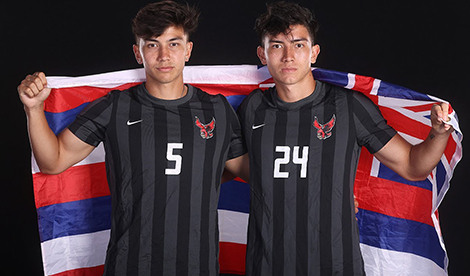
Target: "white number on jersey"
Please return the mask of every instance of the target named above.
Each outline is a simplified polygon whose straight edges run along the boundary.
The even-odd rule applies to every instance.
[[[274,178],[289,178],[289,172],[282,172],[280,166],[288,164],[290,161],[290,154],[291,150],[289,146],[276,146],[276,152],[284,153],[284,156],[280,158],[276,158],[274,162]],[[302,147],[302,157],[299,152],[300,147],[295,145],[293,148],[292,160],[293,164],[300,165],[301,167],[300,174],[300,178],[306,178],[307,174],[307,169],[308,157],[309,147],[307,146]]]
[[[174,168],[166,168],[165,170],[165,174],[168,175],[179,175],[181,172],[182,160],[182,156],[180,155],[174,154],[174,149],[183,149],[183,143],[168,143],[167,146],[167,152],[166,156],[168,161],[172,161],[176,162]]]

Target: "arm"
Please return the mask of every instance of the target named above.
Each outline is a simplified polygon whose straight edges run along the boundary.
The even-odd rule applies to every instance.
[[[244,155],[234,158],[230,160],[226,161],[225,168],[222,178],[222,183],[230,180],[237,176],[241,178],[247,182],[249,182],[249,159],[248,154],[244,154]]]
[[[380,150],[374,154],[378,160],[401,176],[412,181],[424,180],[438,163],[446,147],[449,135],[453,130],[451,126],[443,123],[443,120],[448,120],[448,109],[449,107],[447,103],[432,106],[431,113],[431,118],[432,128],[427,138],[421,143],[413,146],[403,139],[400,135],[396,135]]]
[[[58,136],[55,135],[48,125],[44,112],[44,102],[50,94],[51,89],[46,87],[47,81],[43,72],[37,72],[32,75],[28,75],[21,83],[18,87],[19,96],[23,104],[28,121],[28,130],[31,146],[35,157],[39,167],[43,173],[54,174],[58,174],[87,156],[94,148],[94,147],[85,143],[75,136],[70,130],[66,129]]]

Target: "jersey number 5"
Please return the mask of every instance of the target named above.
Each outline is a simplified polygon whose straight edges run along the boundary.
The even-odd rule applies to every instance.
[[[172,161],[176,162],[174,168],[166,168],[165,170],[165,174],[168,175],[179,175],[181,172],[182,160],[182,156],[180,155],[174,154],[174,150],[177,149],[183,149],[183,143],[168,143],[167,146],[167,151],[166,156],[168,161]]]
[[[280,165],[287,165],[290,161],[290,156],[291,148],[288,146],[276,146],[276,152],[284,153],[284,157],[276,158],[274,162],[274,178],[289,178],[289,172],[281,171]],[[299,155],[299,151],[300,147],[294,145],[292,155],[292,161],[293,163],[301,166],[300,174],[300,178],[306,178],[307,174],[307,169],[308,157],[309,147],[307,146],[302,147],[302,156]]]

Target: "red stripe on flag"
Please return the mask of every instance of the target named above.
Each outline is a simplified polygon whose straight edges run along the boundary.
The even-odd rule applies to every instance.
[[[359,208],[387,215],[393,217],[401,218],[415,221],[434,226],[431,218],[432,210],[432,191],[418,187],[371,176],[367,185],[363,185],[355,189],[357,198],[359,204]]]
[[[56,175],[49,175],[41,173],[37,173],[33,175],[34,190],[36,205],[37,208],[54,204],[80,200],[104,196],[110,195],[106,177],[105,162],[72,167],[60,174]]]
[[[245,275],[245,263],[246,245],[242,244],[227,242],[219,242],[220,251],[219,253],[219,257],[220,273],[236,274]]]
[[[47,100],[45,101],[44,110],[48,112],[58,113],[66,111],[77,107],[81,105],[92,101],[105,95],[111,91],[116,90],[124,90],[136,85],[140,83],[128,83],[112,88],[107,88],[88,86],[69,87],[63,88],[56,88],[52,89],[51,93]]]
[[[432,191],[418,187],[371,176],[370,173],[373,156],[363,148],[361,153],[357,171],[354,189],[354,193],[359,204],[359,208],[379,213],[393,217],[416,221],[434,226],[431,218],[432,210]]]
[[[82,268],[71,270],[66,271],[59,273],[51,275],[52,276],[98,276],[103,274],[104,270],[104,265],[100,265],[100,266],[86,268]]]
[[[451,135],[448,140],[445,150],[444,149],[444,154],[449,163],[455,153],[456,153],[457,149],[457,145],[456,141],[455,141],[453,136]],[[452,170],[454,169],[453,167]]]
[[[355,75],[355,84],[352,90],[358,91],[363,93],[368,94],[372,91],[373,85],[375,79],[371,77],[368,77],[359,75]]]
[[[259,88],[259,85],[255,84],[202,84],[196,83],[198,84],[190,84],[212,95],[221,94],[225,96],[242,95],[248,95],[254,90]]]
[[[429,133],[431,127],[413,119],[408,117],[397,111],[391,108],[380,106],[381,111],[388,124],[398,131],[417,138],[423,140],[425,140]]]
[[[421,112],[428,111],[430,113],[432,106],[436,103],[432,103],[428,104],[412,106],[408,106],[403,108],[410,110],[414,112]]]

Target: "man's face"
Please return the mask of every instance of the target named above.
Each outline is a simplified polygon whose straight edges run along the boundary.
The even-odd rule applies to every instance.
[[[320,50],[319,45],[312,45],[313,42],[306,27],[302,25],[294,25],[290,27],[290,31],[287,35],[282,33],[274,36],[267,35],[264,37],[263,46],[259,46],[257,50],[261,63],[267,66],[270,73],[277,85],[292,85],[300,83],[310,77],[311,71],[311,64],[315,63]]]
[[[182,72],[185,66],[185,62],[189,60],[192,49],[192,42],[189,42],[187,35],[185,35],[183,28],[172,26],[166,29],[160,36],[146,39],[139,38],[139,42],[133,47],[135,56],[138,63],[144,65],[148,82],[156,82],[160,84],[165,84],[175,82],[183,82],[182,77]]]

